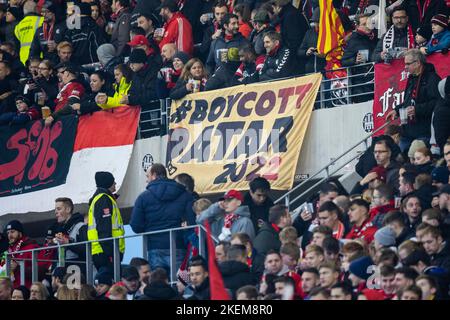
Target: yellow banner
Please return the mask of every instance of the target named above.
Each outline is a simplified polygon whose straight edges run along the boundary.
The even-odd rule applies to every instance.
[[[167,158],[168,168],[171,179],[183,172],[194,177],[196,190],[199,194],[206,193],[224,192],[230,189],[249,190],[249,182],[258,177],[267,178],[274,190],[286,190],[292,188],[296,168],[301,148],[311,115],[322,77],[320,73],[307,76],[274,82],[236,86],[220,90],[191,94],[180,100],[172,102]]]

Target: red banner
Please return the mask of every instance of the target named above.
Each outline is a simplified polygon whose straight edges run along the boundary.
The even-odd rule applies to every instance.
[[[404,96],[404,90],[406,86],[408,74],[404,68],[404,63],[403,59],[392,60],[391,64],[379,63],[375,65],[375,86],[373,107],[374,131],[385,123],[385,119],[388,113],[397,105],[403,102]],[[435,66],[437,72],[441,78],[447,77],[450,73],[450,54],[444,54],[436,53],[427,57],[427,61]],[[383,134],[383,130],[382,130],[376,134],[376,136]]]

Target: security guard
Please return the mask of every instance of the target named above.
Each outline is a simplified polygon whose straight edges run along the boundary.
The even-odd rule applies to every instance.
[[[28,1],[24,4],[23,11],[25,15],[23,19],[19,22],[15,28],[14,32],[16,37],[20,43],[20,58],[21,62],[25,65],[29,57],[30,50],[33,39],[37,29],[43,25],[44,19],[43,17],[37,15],[36,10],[36,3],[32,1]]]
[[[116,190],[116,185],[114,177],[110,172],[104,172],[100,171],[95,173],[95,178],[97,189],[93,196],[89,201],[88,224],[88,239],[89,241],[107,238],[123,236],[125,233],[121,214],[113,194]],[[102,266],[107,268],[113,273],[113,260],[114,252],[113,241],[104,241],[102,242],[93,242],[91,247],[94,265],[98,271]],[[125,249],[125,240],[122,238],[118,241],[120,254],[120,261],[122,260]]]

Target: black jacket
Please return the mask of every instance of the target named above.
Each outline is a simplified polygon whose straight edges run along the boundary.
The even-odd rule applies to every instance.
[[[106,42],[102,33],[98,26],[95,22],[91,17],[81,17],[81,23],[80,21],[81,28],[68,29],[65,34],[64,40],[71,42],[73,47],[73,51],[72,60],[79,64],[79,65],[90,64],[98,61],[97,51],[98,47]]]
[[[408,227],[405,226],[401,234],[397,237],[396,238],[396,247],[400,246],[403,242],[412,238],[415,237],[415,234],[413,230]]]
[[[91,91],[83,96],[80,102],[80,110],[79,114],[83,115],[84,114],[92,113],[97,111],[101,111],[102,109],[103,108],[99,107],[95,100],[96,95],[97,96],[98,92],[93,92]],[[109,96],[113,96],[115,94],[114,93],[113,89],[106,85],[104,85],[99,92],[105,93]]]
[[[304,71],[306,74],[311,73],[320,72],[325,69],[326,62],[325,58],[318,57],[318,56],[313,54],[309,56],[306,55],[306,53],[310,47],[317,48],[318,34],[314,29],[309,29],[306,33],[300,46],[297,52],[298,59],[300,63],[305,65],[305,69]]]
[[[266,222],[260,229],[257,235],[254,240],[254,248],[261,254],[266,255],[268,251],[273,250],[279,251],[281,244],[279,237],[279,233],[274,229],[272,225]]]
[[[282,78],[289,77],[294,75],[293,55],[290,49],[284,47],[280,47],[275,53],[267,55],[265,62],[259,74],[259,80],[261,81],[274,80]]]
[[[301,44],[306,33],[309,28],[309,24],[306,18],[300,10],[296,9],[293,5],[289,3],[280,10],[279,16],[281,23],[281,34],[283,43],[292,53],[296,53]]]
[[[94,217],[96,224],[96,229],[98,233],[98,239],[108,238],[112,238],[112,219],[113,205],[109,197],[104,195],[99,198],[95,204],[94,209]],[[103,249],[103,253],[105,256],[112,257],[113,255],[113,241],[104,241],[99,243]],[[93,199],[99,194],[104,193],[114,197],[109,190],[102,188],[98,188],[94,194],[89,201],[89,207],[91,204]],[[109,208],[110,215],[104,215],[104,211],[107,212]]]
[[[404,101],[403,103],[395,107],[398,114],[400,108],[412,105],[412,100],[415,101],[415,122],[402,125],[403,132],[402,136],[409,138],[413,140],[418,138],[425,137],[430,138],[431,134],[431,119],[433,112],[435,106],[440,99],[440,95],[438,89],[438,84],[441,79],[436,72],[433,64],[425,63],[423,72],[421,76],[409,75],[407,85],[405,90]],[[414,90],[418,85],[418,90],[416,98],[414,99],[412,95]],[[421,83],[417,84],[418,80]]]
[[[150,64],[146,64],[143,69],[136,73],[134,75],[131,86],[128,93],[129,97],[129,105],[140,105],[142,109],[146,109],[150,108],[149,102],[157,99],[156,90],[156,84],[157,74],[159,70],[160,66],[155,63]]]
[[[225,287],[231,291],[233,297],[235,297],[236,291],[240,288],[246,285],[256,285],[257,281],[256,277],[250,272],[248,265],[241,262],[235,261],[225,261],[218,266],[223,277]]]
[[[220,51],[218,50],[225,49],[235,48],[236,50],[249,41],[239,33],[236,33],[230,41],[226,41],[223,34],[212,42],[206,64],[209,74],[214,74],[218,67],[224,63],[220,59]]]
[[[187,94],[193,93],[186,89],[186,84],[189,82],[180,78],[177,82],[175,86],[170,92],[169,97],[172,99],[176,100],[184,98]],[[205,91],[205,87],[201,81],[200,87],[200,91]]]
[[[181,300],[180,296],[179,295],[170,285],[163,282],[154,282],[145,287],[144,291],[144,295],[139,298],[138,300]]]
[[[228,63],[219,65],[219,66],[211,77],[207,80],[205,87],[205,91],[220,89],[230,87],[239,84],[237,80],[236,80],[234,76],[236,71],[239,66],[239,63],[230,62]]]
[[[192,288],[194,292],[193,295],[188,298],[188,300],[210,300],[210,280],[208,276],[202,283],[199,287],[194,287]]]
[[[55,76],[51,76],[48,80],[42,77],[37,78],[35,82],[37,84],[38,88],[43,90],[45,93],[47,97],[46,102],[45,100],[45,105],[50,107],[53,108],[55,104],[54,101],[55,100],[57,96],[59,91],[58,84],[58,78]]]
[[[30,57],[40,57],[41,53],[43,54],[43,58],[53,61],[56,61],[57,57],[57,48],[52,52],[48,51],[47,41],[44,36],[44,26],[47,22],[44,22],[44,25],[40,27],[37,30],[34,35],[30,50]],[[56,44],[60,43],[63,39],[64,35],[67,31],[66,23],[65,22],[54,25],[50,38],[56,42]]]
[[[271,31],[275,31],[274,27],[269,25],[269,26],[258,32],[256,29],[253,29],[251,33],[249,38],[251,43],[253,44],[255,51],[257,55],[264,55],[266,54],[266,50],[264,46],[264,36],[267,32]]]
[[[398,47],[402,47],[407,48],[408,46],[408,35],[407,28],[403,29],[397,29],[395,28],[393,44],[392,46],[393,48]],[[378,42],[374,52],[371,60],[375,62],[381,62],[383,61],[380,54],[384,50],[383,47],[383,41],[386,34],[383,35],[383,36]]]
[[[249,192],[244,196],[244,200],[243,205],[245,205],[249,207],[250,212],[251,216],[250,217],[253,223],[256,232],[258,232],[260,226],[258,222],[258,220],[262,220],[264,222],[268,222],[269,210],[274,204],[272,200],[268,197],[266,198],[265,202],[261,205],[259,206],[254,203]]]
[[[435,135],[436,141],[442,152],[444,147],[447,140],[450,135],[450,125],[449,127],[450,119],[450,96],[446,94],[445,99],[440,98],[437,103],[434,110],[433,125],[435,131]]]
[[[431,260],[431,265],[439,267],[446,269],[449,274],[450,274],[450,247],[449,243],[446,243],[443,249],[439,252],[435,254],[430,256]]]

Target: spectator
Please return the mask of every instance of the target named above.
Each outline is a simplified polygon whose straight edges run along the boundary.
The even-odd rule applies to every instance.
[[[247,251],[245,245],[231,245],[227,253],[227,261],[222,262],[219,266],[219,269],[223,277],[224,285],[226,289],[230,290],[232,298],[235,298],[236,292],[240,287],[247,285],[257,285],[257,280],[255,275],[250,272],[250,268],[247,264]]]
[[[130,67],[134,74],[130,89],[129,90],[127,95],[123,95],[120,100],[120,104],[126,104],[134,106],[141,106],[141,110],[151,110],[152,106],[150,102],[156,99],[155,83],[158,71],[160,66],[156,63],[149,64],[144,50],[140,49],[136,49],[132,51],[129,59]]]
[[[374,189],[373,195],[373,199],[369,213],[370,214],[370,218],[374,226],[378,228],[382,228],[385,215],[389,212],[395,210],[394,201],[394,192],[390,186],[383,184],[381,184]]]
[[[164,31],[164,34],[159,34],[155,35],[157,41],[161,50],[164,45],[168,43],[175,43],[177,50],[184,52],[191,56],[193,53],[193,40],[192,27],[190,23],[186,18],[179,10],[178,3],[174,0],[163,0],[157,10],[165,22],[163,27]]]
[[[403,214],[397,211],[393,211],[388,213],[384,215],[383,225],[388,226],[392,229],[395,234],[396,246],[399,246],[405,241],[412,238],[415,235],[413,230],[405,225]]]
[[[99,90],[95,90],[97,99],[98,105],[101,109],[109,109],[124,106],[124,104],[121,104],[121,99],[128,94],[130,89],[132,85],[132,71],[128,65],[122,64],[118,64],[114,69],[114,74],[115,82],[113,86],[114,92],[114,96],[104,96],[106,95],[97,96],[97,92],[104,92],[108,89],[105,88],[106,82],[105,76],[103,76],[102,85]]]
[[[371,95],[363,94],[374,90],[373,83],[373,75],[369,74],[372,67],[371,64],[363,66],[356,66],[361,64],[368,64],[376,46],[377,39],[374,31],[370,29],[370,14],[363,14],[358,16],[357,21],[357,27],[348,40],[342,58],[342,67],[348,67],[355,66],[350,69],[352,75],[360,75],[351,78],[351,85],[356,87],[352,88],[353,102],[357,103],[371,100]]]
[[[76,67],[70,64],[62,63],[56,67],[60,81],[63,85],[57,97],[57,102],[54,111],[50,116],[45,119],[45,125],[49,126],[56,120],[61,116],[74,113],[74,111],[71,106],[75,103],[79,103],[81,99],[84,94],[85,89],[82,83],[78,81],[78,71]]]
[[[239,48],[239,56],[241,63],[234,75],[234,83],[250,84],[251,83],[258,82],[259,72],[263,66],[265,58],[265,56],[257,56],[252,44],[248,43]]]
[[[304,261],[303,260],[304,267],[309,268],[314,268],[318,270],[319,266],[325,261],[324,250],[320,246],[313,244],[311,244],[306,247]]]
[[[440,94],[440,98],[437,103],[434,110],[434,114],[432,122],[434,128],[435,134],[436,142],[440,149],[440,151],[444,153],[444,147],[448,138],[450,135],[450,128],[448,124],[450,120],[450,81],[446,81],[450,78],[448,77],[440,81],[438,85],[438,89]]]
[[[114,74],[114,68],[118,65],[123,63],[123,57],[119,56],[120,57],[116,57],[116,51],[115,47],[111,44],[110,43],[106,43],[102,45],[97,49],[97,55],[99,59],[99,61],[102,66],[102,70],[106,72],[109,76]]]
[[[377,230],[374,235],[374,249],[375,249],[377,253],[381,254],[383,249],[385,248],[389,248],[394,247],[395,249],[396,241],[396,234],[393,229],[391,229],[388,225]],[[380,261],[377,262],[380,263]]]
[[[317,52],[317,47],[319,28],[320,10],[317,6],[314,10],[311,20],[312,27],[307,30],[302,42],[297,52],[298,60],[305,65],[305,74],[320,72],[324,71],[326,63],[325,57],[321,55]]]
[[[325,257],[325,261],[332,261],[336,263],[340,263],[340,256],[339,256],[341,244],[340,240],[330,236],[327,237],[326,236],[322,243],[322,248],[324,249]]]
[[[282,300],[294,300],[294,290],[295,284],[293,279],[289,277],[285,276],[281,276],[276,278],[275,278],[273,282],[275,287],[275,295],[279,295]]]
[[[414,47],[414,40],[413,29],[409,23],[409,20],[407,12],[405,8],[401,6],[396,6],[390,14],[390,17],[393,24],[378,42],[378,43],[373,54],[372,61],[379,62],[384,61],[389,63],[392,59],[400,57],[400,53],[407,49],[410,49]]]
[[[386,172],[386,184],[395,190],[398,190],[399,186],[399,169],[400,165],[396,160],[392,159],[392,150],[387,140],[378,140],[375,144],[373,152],[377,165],[384,168]],[[367,180],[371,174],[370,172],[363,180]]]
[[[291,1],[287,0],[275,0],[273,3],[273,8],[276,15],[280,22],[280,34],[288,51],[291,55],[290,58],[293,63],[292,75],[300,74],[304,72],[304,67],[300,64],[295,65],[295,54],[300,46],[309,27],[308,22],[304,15],[291,4]]]
[[[30,293],[29,289],[24,286],[19,286],[18,288],[14,289],[12,293],[11,300],[29,300],[30,294]],[[1,297],[0,300],[2,300]]]
[[[410,21],[413,28],[422,27],[430,29],[432,19],[435,15],[439,14],[448,15],[448,9],[445,1],[441,0],[437,0],[428,2],[424,0],[420,0],[415,3],[410,3],[408,7],[408,16],[410,16]]]
[[[430,29],[423,27],[419,27],[416,31],[415,39],[416,45],[416,47],[420,49],[421,50],[426,47],[431,38],[432,34]]]
[[[67,300],[78,300],[77,294],[77,290],[73,289],[69,289],[67,285],[64,284],[59,288],[55,294],[55,298],[60,301]]]
[[[136,258],[132,258],[130,262],[130,266],[134,267],[138,270],[139,274],[139,279],[141,286],[139,290],[140,293],[143,294],[143,290],[150,282],[150,278],[151,272],[150,265],[148,261],[142,258],[140,258],[134,257]]]
[[[143,29],[145,33],[145,37],[146,37],[150,45],[154,50],[157,54],[159,50],[159,47],[154,38],[154,34],[155,28],[159,27],[159,22],[157,18],[154,14],[141,13],[138,17],[137,20],[137,25]]]
[[[344,224],[339,220],[342,214],[339,208],[331,200],[322,204],[318,211],[318,215],[319,225],[329,227],[332,231],[332,237],[339,240],[344,238],[345,232],[345,228]]]
[[[311,290],[309,296],[309,300],[326,301],[330,299],[330,293],[328,289],[320,287],[316,287]]]
[[[127,53],[127,49],[126,45],[130,40],[130,29],[131,15],[129,11],[130,5],[130,0],[113,0],[113,4],[112,7],[117,18],[114,25],[111,36],[111,42],[114,46],[116,50],[116,56],[125,56]]]
[[[178,300],[179,297],[176,291],[169,285],[167,273],[165,270],[166,269],[158,268],[151,273],[150,283],[144,290],[145,295],[139,300]]]
[[[334,263],[330,262],[325,262],[320,265],[320,266],[318,270],[319,271],[319,275],[320,285],[322,288],[331,289],[334,285],[338,283],[339,275],[339,269]]]
[[[403,197],[413,192],[414,192],[414,186],[416,175],[415,173],[406,171],[406,172],[399,176],[399,195]]]
[[[424,147],[425,148],[420,148],[414,152],[414,164],[416,167],[418,174],[425,173],[431,175],[431,173],[434,168],[434,167],[431,160],[432,160],[432,156],[431,152],[428,148]]]
[[[47,106],[51,108],[54,107],[54,101],[57,97],[58,91],[58,78],[56,77],[52,62],[49,60],[42,60],[39,65],[38,72],[38,76],[35,80],[36,85],[43,95],[42,102],[40,102],[38,96],[37,103],[41,103],[42,108],[42,105]]]
[[[30,57],[36,57],[43,56],[44,59],[55,61],[57,56],[56,48],[58,43],[61,42],[65,32],[67,31],[65,24],[57,24],[58,6],[51,3],[44,6],[41,11],[41,15],[44,19],[43,25],[37,29],[32,42],[30,50]]]
[[[227,14],[222,18],[222,23],[223,33],[212,42],[209,53],[206,63],[208,70],[210,74],[214,74],[219,67],[222,66],[228,62],[228,58],[237,56],[239,48],[244,44],[248,42],[239,32],[238,17],[233,14]],[[232,60],[235,61],[236,59]]]
[[[16,37],[15,34],[15,29],[18,24],[23,18],[23,12],[17,7],[10,6],[6,11],[6,13],[5,20],[6,24],[0,28],[0,32],[4,38],[5,42],[9,42],[14,44],[16,48],[20,48],[20,43]]]
[[[422,295],[422,292],[420,288],[414,285],[410,285],[403,290],[397,294],[399,296],[399,300],[423,300],[421,299]]]
[[[302,298],[306,300],[312,290],[320,285],[320,277],[317,268],[308,268],[303,270],[301,277],[301,286],[303,294]]]
[[[236,300],[257,300],[258,296],[258,291],[255,286],[248,285],[240,288],[236,291]]]
[[[49,300],[49,294],[47,288],[40,282],[33,282],[30,288],[30,300]]]
[[[193,58],[187,62],[183,69],[182,73],[175,86],[170,93],[170,99],[181,99],[188,94],[192,92],[205,91],[205,88],[208,76],[205,68],[202,62],[198,58]]]
[[[387,299],[391,299],[395,296],[396,284],[395,280],[396,272],[393,266],[384,266],[380,268],[380,287],[383,293]]]
[[[242,194],[236,190],[229,190],[220,200],[201,213],[201,215],[197,217],[196,222],[202,225],[206,219],[211,223],[211,228],[212,234],[220,240],[224,240],[229,241],[234,234],[240,232],[247,233],[251,239],[255,238],[255,233],[253,225],[250,219],[250,214],[248,206],[242,206],[243,200]],[[255,248],[259,251],[257,247],[255,241]]]
[[[417,279],[418,274],[415,270],[409,267],[402,267],[395,269],[395,271],[394,286],[397,293],[404,290],[409,286],[413,285],[415,280],[416,277]]]
[[[251,273],[255,275],[256,279],[260,279],[264,271],[264,255],[261,254],[254,248],[250,238],[246,233],[237,233],[232,236],[230,243],[232,245],[244,245],[247,250],[247,260],[246,262],[249,268]]]
[[[185,65],[189,60],[189,56],[183,52],[176,52],[173,57],[172,62],[171,60],[171,65],[165,68],[161,68],[160,72],[158,74],[158,95],[161,100],[169,97],[170,90],[174,88],[180,76]]]
[[[11,300],[11,294],[13,290],[12,285],[10,278],[0,278],[0,301],[4,301]]]
[[[25,286],[30,288],[31,282],[31,270],[32,266],[31,264],[32,252],[16,253],[14,252],[35,249],[39,247],[36,242],[25,235],[23,225],[17,220],[12,220],[5,226],[4,233],[7,234],[9,245],[8,252],[12,254],[11,267],[11,271],[14,275],[13,288],[17,288],[20,284],[21,277],[19,263],[24,263],[25,269],[25,273],[24,277],[25,281]]]
[[[101,271],[96,274],[94,282],[96,293],[96,294],[95,300],[109,300],[106,296],[108,292],[113,284],[112,276],[109,272],[105,271]]]
[[[264,36],[264,46],[266,50],[266,58],[263,66],[259,73],[259,80],[264,81],[273,80],[288,77],[294,75],[293,63],[294,61],[293,57],[293,53],[287,48],[282,46],[282,40],[280,34],[273,32],[267,32]]]
[[[435,227],[429,226],[423,233],[421,238],[421,242],[426,252],[430,257],[431,265],[439,267],[445,269],[448,275],[450,272],[450,246],[443,240],[442,233],[439,229]]]
[[[346,283],[342,282],[335,284],[331,289],[330,294],[331,300],[352,300],[352,290],[351,286]]]
[[[84,217],[79,213],[74,213],[74,205],[71,199],[69,198],[60,197],[55,199],[55,210],[56,222],[51,225],[49,229],[55,230],[55,237],[53,240],[54,244],[64,245],[83,241],[87,232],[87,227],[84,221]],[[74,260],[80,261],[85,261],[85,248],[84,244],[79,246],[73,246],[66,248],[65,253],[66,266],[74,264],[79,265],[83,270],[84,264],[71,262]]]
[[[448,22],[447,15],[442,14],[438,14],[433,17],[431,21],[432,31],[433,35],[432,35],[430,40],[426,46],[419,49],[424,55],[428,55],[437,52],[448,49],[450,46],[450,31],[447,30],[448,26]]]
[[[123,286],[119,284],[115,284],[109,289],[108,294],[109,300],[127,300],[127,289]]]
[[[410,228],[414,231],[418,225],[421,221],[422,206],[420,200],[417,195],[411,194],[407,196],[402,200],[402,210],[404,213],[405,224]]]
[[[120,237],[124,235],[123,224],[121,214],[116,202],[114,194],[116,190],[116,184],[114,176],[109,172],[100,171],[95,173],[95,180],[97,189],[89,201],[88,226],[88,240],[93,241],[105,238]],[[114,253],[112,241],[92,242],[92,254],[93,262],[97,270],[104,266],[111,273],[113,273],[113,263]],[[121,237],[118,241],[120,256],[118,258],[121,262],[125,249],[125,240]]]
[[[105,30],[104,29],[106,25],[106,20],[101,9],[100,3],[96,0],[95,0],[90,3],[91,9],[91,16],[101,30]]]
[[[235,5],[233,9],[233,13],[238,17],[239,27],[239,31],[244,37],[248,39],[252,31],[252,27],[250,23],[250,9],[248,5],[243,3],[240,3]]]
[[[35,34],[38,28],[42,26],[44,19],[41,17],[37,16],[36,3],[30,0],[24,3],[23,9],[24,17],[16,26],[14,30],[14,34],[20,43],[20,58],[21,62],[25,65],[29,57],[31,45]]]
[[[145,51],[146,55],[148,58],[148,63],[151,64],[156,64],[160,65],[161,61],[159,57],[159,48],[156,50],[153,48],[147,39],[144,35],[139,35],[139,34],[133,36],[130,42],[126,43],[133,49],[131,50],[137,49],[141,49]]]
[[[400,143],[400,147],[403,152],[408,149],[413,140],[418,139],[428,142],[431,134],[431,117],[435,106],[439,98],[438,84],[441,79],[437,74],[433,65],[426,62],[425,57],[418,49],[411,49],[406,52],[404,56],[405,66],[405,70],[409,72],[408,80],[405,91],[405,97],[403,103],[395,107],[395,111],[398,115],[401,108],[405,108],[408,118],[407,123],[402,125],[403,132]]]
[[[270,18],[268,12],[262,9],[259,9],[253,18],[254,28],[249,38],[255,50],[257,56],[265,56],[266,52],[264,45],[264,37],[265,33],[276,30],[270,25]]]
[[[126,265],[121,267],[121,281],[126,289],[127,289],[127,300],[136,300],[139,295],[139,289],[141,285],[140,280],[139,282],[140,276],[138,271],[134,266]]]
[[[205,87],[205,91],[220,89],[230,87],[239,84],[234,80],[234,76],[240,64],[240,59],[238,54],[238,50],[234,50],[237,48],[232,48],[228,49],[222,49],[221,54],[226,54],[226,58],[224,62],[219,65],[212,76],[208,80]]]
[[[249,192],[245,195],[243,204],[248,206],[250,210],[251,215],[251,219],[253,223],[255,230],[258,231],[262,226],[264,222],[268,222],[269,212],[270,209],[273,205],[273,201],[269,196],[270,188],[270,184],[265,178],[259,177],[252,180],[249,184]]]
[[[73,48],[73,58],[78,64],[82,65],[91,64],[99,61],[97,54],[97,50],[99,46],[106,42],[101,31],[95,22],[91,17],[91,6],[87,3],[79,3],[80,13],[80,24],[79,28],[70,28],[65,32],[64,39],[72,44]]]
[[[61,41],[57,46],[57,53],[58,57],[56,61],[53,64],[58,65],[62,63],[68,63],[72,61],[73,48],[71,43],[67,41]]]
[[[436,300],[438,291],[438,286],[437,281],[433,277],[425,275],[421,275],[415,279],[415,282],[416,286],[420,288],[422,292],[422,295],[421,300]]]
[[[279,237],[282,245],[288,243],[298,244],[298,238],[297,231],[293,226],[289,226],[280,231]]]
[[[21,95],[15,97],[16,102],[17,112],[7,112],[0,114],[0,125],[23,125],[31,121],[39,119],[39,112],[34,106],[30,104],[29,100],[25,97]]]
[[[136,200],[131,219],[130,225],[134,232],[139,233],[180,227],[183,221],[187,221],[188,225],[193,225],[195,216],[192,207],[194,200],[192,195],[181,185],[167,178],[167,172],[165,167],[161,164],[153,164],[147,171],[147,190],[140,194]],[[169,233],[163,234],[148,235],[148,259],[151,269],[163,268],[169,271],[170,267],[170,248]],[[184,257],[184,247],[183,240],[180,233],[175,234],[176,240],[176,270],[181,264]]]
[[[83,96],[80,102],[72,104],[72,109],[76,111],[79,114],[84,114],[91,113],[102,110],[102,106],[106,109],[103,104],[99,103],[103,102],[107,94],[111,94],[111,91],[108,86],[106,76],[102,71],[96,71],[91,74],[90,79],[90,84],[91,92]],[[118,105],[111,105],[111,107],[121,106],[117,104]]]
[[[188,300],[210,300],[210,282],[209,275],[206,264],[204,260],[196,260],[191,263],[189,267],[189,275],[190,279],[193,289],[193,295],[188,298]]]
[[[286,206],[282,205],[276,205],[271,207],[269,211],[269,217],[268,222],[264,222],[263,226],[260,229],[254,241],[254,246],[256,250],[260,253],[264,255],[271,250],[279,251],[281,244],[279,237],[279,233],[282,229],[291,225],[292,223],[290,214]]]
[[[2,42],[0,45],[1,54],[0,61],[8,61],[11,69],[12,71],[12,77],[17,80],[24,76],[26,72],[24,65],[23,65],[18,56],[16,52],[16,45],[12,42]]]
[[[350,222],[353,226],[349,233],[346,235],[345,239],[363,239],[368,245],[373,241],[373,237],[377,229],[370,221],[369,212],[369,204],[365,201],[361,199],[356,199],[351,202],[349,214]]]
[[[230,242],[226,241],[219,241],[215,248],[215,257],[218,264],[219,262],[219,264],[227,260],[227,253],[230,246]]]
[[[312,232],[311,244],[317,245],[321,247],[323,246],[323,241],[328,237],[332,237],[332,229],[327,226],[323,225],[318,225],[320,226],[315,227]]]
[[[226,1],[219,0],[214,3],[213,7],[213,11],[214,19],[205,23],[202,42],[198,49],[200,58],[204,61],[207,60],[210,49],[212,42],[222,35],[223,31],[222,22],[223,17],[226,15],[229,10]]]

